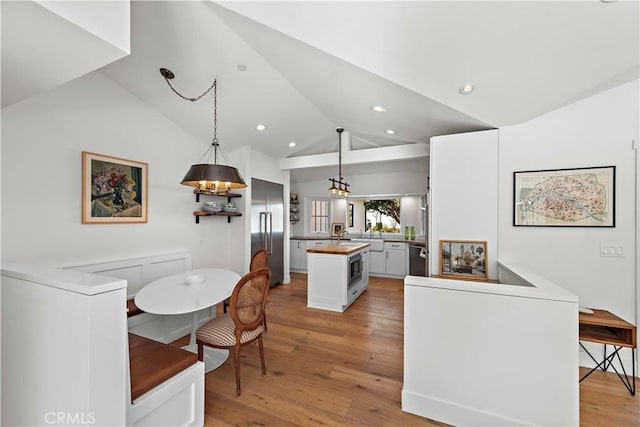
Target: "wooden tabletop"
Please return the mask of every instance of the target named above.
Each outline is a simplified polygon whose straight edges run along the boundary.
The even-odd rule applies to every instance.
[[[593,309],[593,314],[583,313],[579,313],[579,339],[582,340],[634,348],[636,347],[636,326],[605,310]]]
[[[579,324],[584,325],[611,326],[609,327],[628,329],[635,329],[635,326],[606,310],[592,309],[593,314],[579,312]]]
[[[350,243],[344,245],[332,244],[310,248],[306,250],[309,253],[335,254],[336,255],[348,255],[356,252],[369,246],[369,243]]]

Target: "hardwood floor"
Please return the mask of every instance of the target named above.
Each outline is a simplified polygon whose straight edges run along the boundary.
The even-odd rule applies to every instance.
[[[292,284],[278,286],[270,290],[267,308],[268,331],[264,337],[267,378],[262,378],[257,344],[241,348],[241,369],[242,395],[236,399],[233,360],[229,359],[219,368],[206,375],[205,426],[301,426],[324,425],[375,426],[434,426],[443,424],[400,411],[401,401],[403,354],[403,280],[372,277],[367,290],[344,314],[306,308],[306,275],[292,273]],[[630,396],[615,374],[596,372],[580,385],[581,407],[581,426],[640,426],[640,398]]]

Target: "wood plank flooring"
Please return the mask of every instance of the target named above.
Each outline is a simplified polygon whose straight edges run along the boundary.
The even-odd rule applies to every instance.
[[[257,344],[241,348],[241,369],[242,395],[236,399],[234,366],[231,357],[220,367],[205,376],[205,426],[312,426],[316,425],[345,426],[435,426],[443,424],[400,411],[401,400],[403,357],[403,280],[372,277],[367,290],[344,314],[306,308],[306,275],[292,273],[292,284],[278,286],[270,290],[267,308],[268,331],[264,337],[267,378],[262,378]],[[640,398],[630,396],[615,374],[597,372],[580,384],[581,406],[581,426],[640,426]]]

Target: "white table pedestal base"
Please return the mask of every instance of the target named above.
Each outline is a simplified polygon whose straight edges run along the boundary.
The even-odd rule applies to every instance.
[[[229,355],[229,351],[224,349],[219,349],[204,346],[204,351],[205,373],[207,373],[221,366],[227,359]],[[188,345],[181,348],[197,354],[196,334],[198,323],[197,312],[193,313],[191,332],[190,335],[190,341]]]

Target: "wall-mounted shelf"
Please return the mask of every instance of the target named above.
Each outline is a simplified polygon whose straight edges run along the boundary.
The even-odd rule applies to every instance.
[[[290,203],[290,221],[292,224],[296,224],[299,220],[299,213],[300,213],[298,205],[299,205],[299,201],[297,200],[291,200]]]
[[[228,223],[230,223],[232,215],[233,216],[242,216],[242,214],[238,212],[214,212],[198,211],[194,211],[193,214],[195,216],[195,220],[196,224],[199,224],[199,218],[202,216],[226,216],[227,218]]]
[[[196,195],[196,202],[200,202],[200,194],[204,195],[222,197],[226,197],[230,203],[231,198],[243,197],[242,196],[242,195],[238,193],[222,192],[215,192],[204,190],[194,189],[193,193]]]
[[[215,192],[204,190],[194,189],[193,193],[196,195],[196,202],[199,203],[200,201],[200,195],[212,196],[219,197],[225,197],[230,204],[232,198],[242,197],[242,195],[238,193],[222,192]],[[227,217],[227,222],[230,223],[231,217],[236,216],[242,216],[242,213],[238,212],[211,212],[199,210],[193,212],[195,219],[196,224],[199,224],[199,220],[201,216],[222,216]]]

